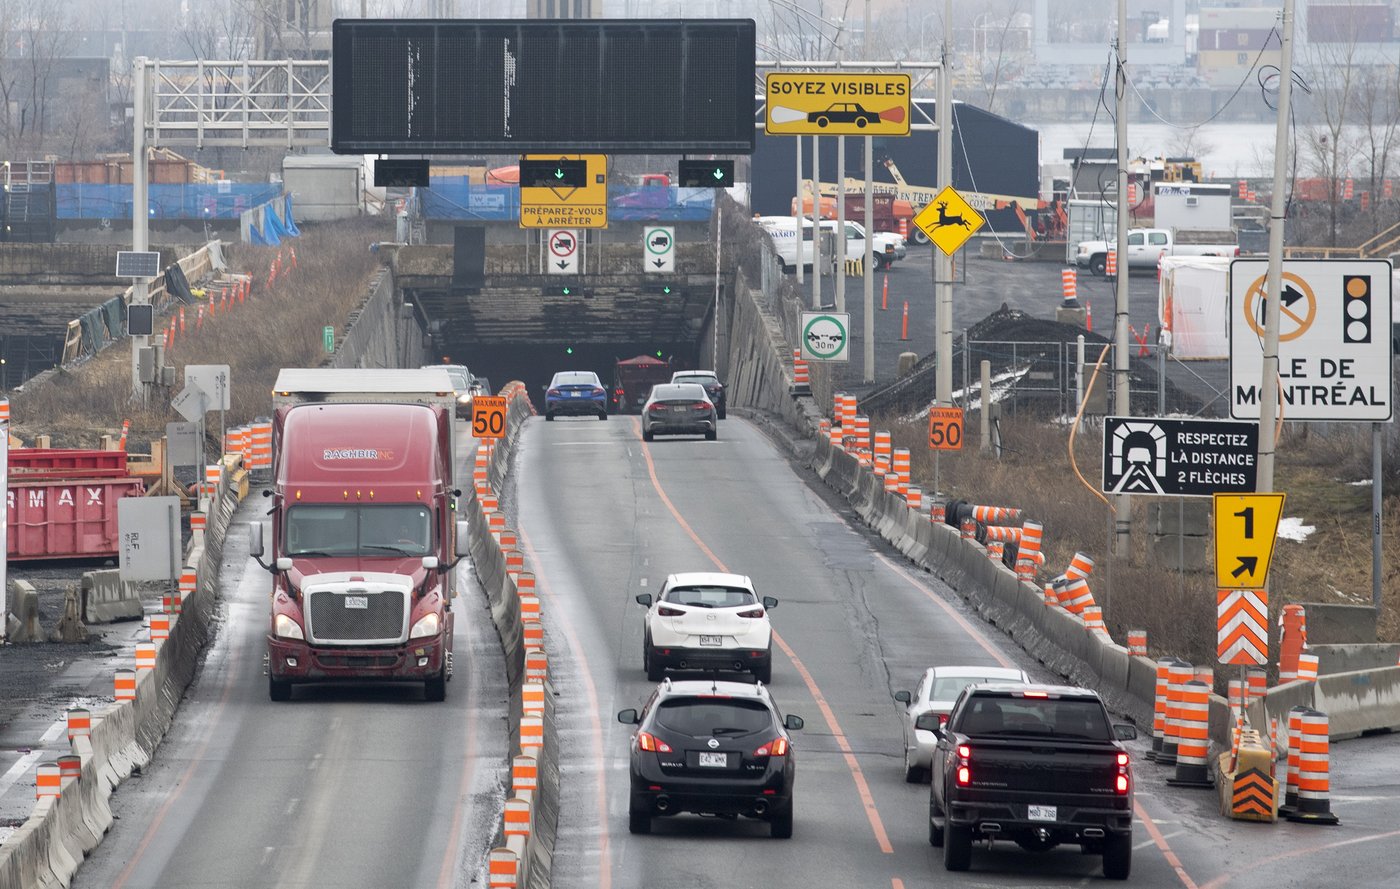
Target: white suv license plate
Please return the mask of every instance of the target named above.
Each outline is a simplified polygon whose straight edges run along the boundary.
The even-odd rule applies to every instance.
[[[701,767],[717,767],[722,768],[727,767],[727,753],[701,752],[698,755],[698,765]]]
[[[1032,805],[1028,805],[1028,820],[1033,821],[1039,821],[1052,822],[1057,820],[1057,806]]]
[[[700,644],[703,646],[720,646],[722,643],[722,636],[716,635],[700,635]]]

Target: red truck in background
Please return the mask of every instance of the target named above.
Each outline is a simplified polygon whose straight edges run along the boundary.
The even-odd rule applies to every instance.
[[[647,355],[639,355],[629,359],[619,359],[615,364],[613,387],[609,394],[612,413],[639,412],[649,396],[653,385],[670,382],[672,372],[670,361]]]
[[[444,701],[453,666],[453,567],[467,548],[467,524],[456,520],[454,474],[454,390],[446,370],[293,369],[280,371],[274,391],[274,430],[270,563],[263,563],[263,524],[252,525],[251,552],[273,575],[267,661],[270,698],[289,701],[294,684],[339,681],[422,682],[427,701]]]

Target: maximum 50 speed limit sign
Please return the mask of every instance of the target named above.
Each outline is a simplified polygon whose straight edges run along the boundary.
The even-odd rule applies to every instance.
[[[958,407],[944,407],[934,406],[929,409],[928,443],[931,450],[961,450],[963,442],[964,418],[962,409]]]
[[[507,399],[502,396],[488,396],[478,395],[473,398],[472,433],[474,437],[498,439],[504,437],[506,427]]]

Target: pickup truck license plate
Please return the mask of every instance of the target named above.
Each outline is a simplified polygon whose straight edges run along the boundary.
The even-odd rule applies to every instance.
[[[368,600],[367,596],[352,596],[344,596],[344,608],[349,609],[368,609]]]
[[[727,754],[722,752],[718,753],[708,752],[700,752],[698,764],[702,767],[727,767]]]
[[[722,644],[722,637],[718,635],[703,635],[699,637],[701,646],[718,646]]]
[[[1028,820],[1033,821],[1045,821],[1052,822],[1057,820],[1057,807],[1053,806],[1035,805],[1028,805]]]

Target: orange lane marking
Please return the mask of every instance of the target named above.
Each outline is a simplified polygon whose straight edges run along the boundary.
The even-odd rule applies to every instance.
[[[1148,832],[1154,843],[1159,849],[1168,863],[1174,870],[1186,889],[1200,889],[1191,878],[1177,856],[1172,850],[1161,832],[1139,801],[1135,800],[1134,805],[1135,812]]]
[[[582,668],[581,675],[589,710],[594,763],[605,763],[604,746],[599,698],[585,650],[567,620],[550,622],[551,632],[558,630],[565,636],[574,656]],[[599,832],[599,889],[611,889],[610,836],[608,826],[606,767],[598,771],[596,786],[599,824],[604,828]],[[535,567],[537,589],[548,601],[552,614],[559,603],[540,564],[528,534],[521,527],[517,534],[530,561]]]
[[[774,629],[772,635],[774,641],[790,659],[818,706],[843,755],[854,781],[876,841],[883,853],[892,854],[893,850],[862,770],[846,737],[818,685],[799,657]],[[663,503],[682,529],[721,572],[729,573],[729,569],[698,536],[667,496],[659,480],[648,448],[641,449],[653,485]],[[640,422],[634,419],[634,425],[640,437]]]
[[[904,885],[901,879],[897,878],[892,878],[892,885],[891,889],[904,889]]]
[[[1275,853],[1270,855],[1270,861],[1279,861],[1312,854],[1323,851],[1356,844],[1400,836],[1400,830],[1375,834],[1295,849],[1287,852]],[[1220,875],[1205,884],[1201,889],[1218,889],[1227,885],[1237,877],[1245,875],[1242,873]],[[1251,863],[1250,868],[1257,866]]]

